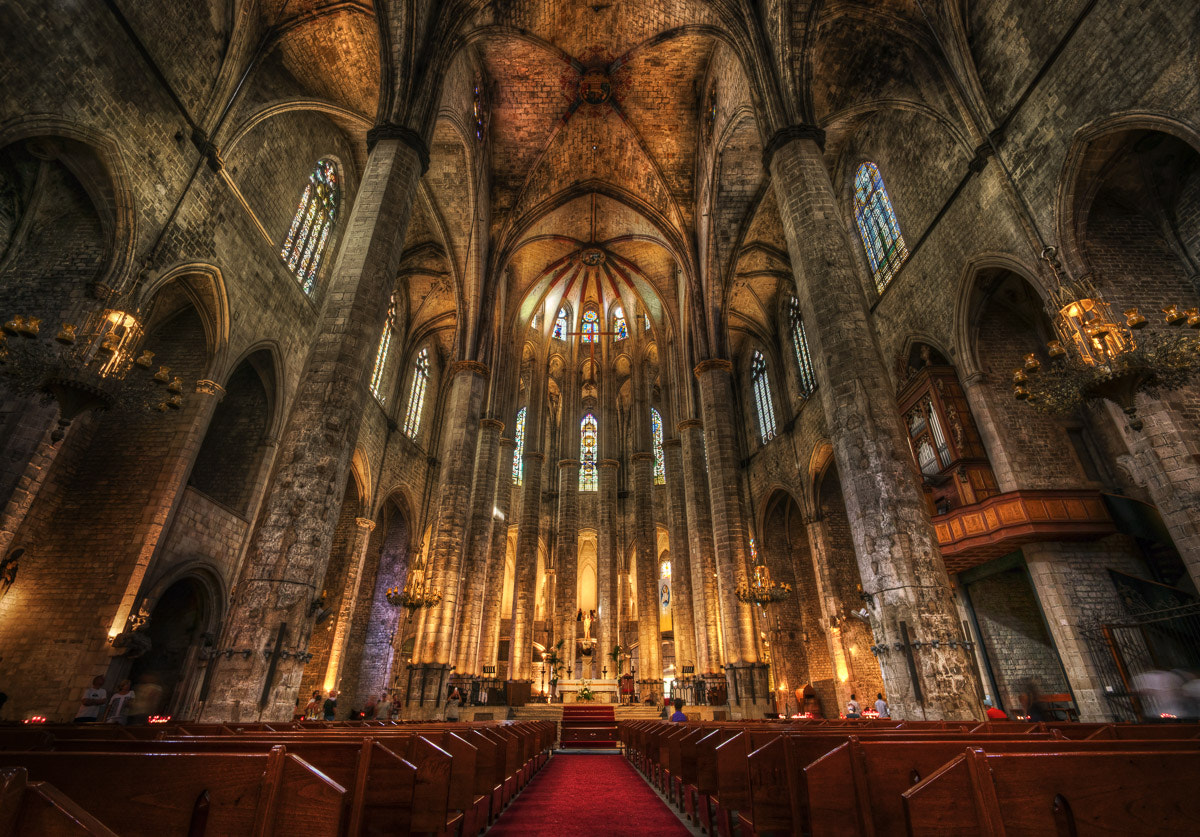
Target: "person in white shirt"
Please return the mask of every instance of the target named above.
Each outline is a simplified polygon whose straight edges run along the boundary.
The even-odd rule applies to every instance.
[[[877,699],[874,705],[879,718],[890,718],[888,706],[887,702],[883,698],[882,693],[877,693]]]
[[[101,708],[105,705],[107,696],[106,690],[103,688],[104,676],[96,676],[93,680],[90,688],[86,689],[79,709],[74,719],[74,723],[80,724],[85,723],[94,723],[99,719]]]
[[[846,717],[856,719],[861,717],[861,706],[857,700],[855,694],[852,694],[847,706]]]
[[[117,690],[109,700],[105,717],[105,723],[127,724],[128,720],[130,704],[135,695],[131,687],[131,682],[127,679],[120,682]]]

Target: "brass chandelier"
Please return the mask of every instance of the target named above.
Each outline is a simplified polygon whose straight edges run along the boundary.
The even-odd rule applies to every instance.
[[[769,569],[763,563],[755,566],[752,580],[740,583],[736,589],[735,594],[738,600],[746,604],[755,604],[765,607],[770,604],[784,600],[792,593],[791,585],[774,581],[770,575]]]
[[[392,606],[403,607],[407,611],[406,618],[411,616],[414,612],[421,609],[432,608],[441,602],[443,597],[441,592],[427,587],[423,563],[418,563],[411,571],[407,582],[404,588],[389,588],[386,592],[386,599]]]
[[[118,294],[104,288],[101,305],[84,315],[81,325],[64,321],[52,341],[42,338],[40,317],[18,314],[3,320],[0,336],[0,377],[16,394],[43,394],[59,403],[58,425],[50,435],[53,442],[60,441],[73,420],[88,410],[149,407],[164,411],[181,409],[183,402],[183,381],[166,366],[155,367],[153,352],[141,348],[146,316]],[[142,374],[126,377],[135,366]]]
[[[1013,372],[1014,396],[1018,400],[1048,413],[1068,413],[1088,402],[1107,400],[1119,406],[1129,418],[1130,429],[1140,431],[1144,425],[1136,410],[1136,396],[1140,393],[1177,389],[1193,378],[1200,368],[1200,309],[1181,310],[1175,304],[1163,309],[1165,327],[1150,328],[1148,319],[1135,308],[1125,310],[1123,322],[1113,316],[1109,303],[1088,278],[1063,283],[1053,247],[1046,247],[1042,254],[1058,284],[1048,297],[1045,308],[1059,338],[1046,344],[1050,362],[1046,369],[1034,352],[1025,356],[1023,365]]]

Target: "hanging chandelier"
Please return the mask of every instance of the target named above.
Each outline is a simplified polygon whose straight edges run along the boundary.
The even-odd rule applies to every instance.
[[[73,420],[89,410],[152,408],[165,412],[183,407],[183,381],[166,366],[155,367],[153,352],[141,348],[146,314],[138,312],[129,299],[105,290],[101,306],[84,315],[81,325],[65,321],[51,342],[41,335],[41,318],[20,313],[3,320],[0,335],[0,377],[16,394],[29,395],[40,393],[57,401],[59,408],[58,425],[50,435],[53,442],[60,441]],[[135,366],[141,374],[126,377]]]
[[[784,600],[791,594],[792,588],[790,584],[777,582],[772,579],[768,568],[763,563],[755,566],[752,580],[738,585],[735,594],[738,600],[746,604],[756,604],[764,607],[770,604]]]
[[[431,589],[427,589],[424,574],[423,565],[419,563],[414,567],[404,588],[389,588],[386,592],[387,601],[393,606],[406,608],[406,619],[419,609],[434,607],[442,601],[442,592]]]
[[[1177,389],[1188,382],[1200,369],[1200,309],[1181,310],[1173,305],[1163,309],[1165,327],[1149,328],[1149,321],[1135,307],[1125,311],[1123,322],[1113,315],[1109,304],[1089,279],[1063,283],[1053,247],[1046,247],[1042,255],[1056,279],[1056,287],[1050,294],[1045,306],[1058,338],[1046,344],[1050,365],[1046,369],[1034,352],[1025,356],[1023,365],[1013,372],[1014,396],[1018,400],[1048,413],[1070,413],[1086,402],[1106,400],[1118,405],[1128,417],[1131,430],[1140,431],[1144,425],[1136,410],[1136,396],[1140,393]]]

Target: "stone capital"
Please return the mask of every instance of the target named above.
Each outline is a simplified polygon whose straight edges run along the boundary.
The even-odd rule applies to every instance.
[[[636,462],[636,461],[653,460],[654,458],[653,453],[647,452],[636,452],[632,454],[631,459]]]
[[[368,532],[373,531],[376,526],[376,522],[368,518],[357,517],[355,521],[357,527]]]
[[[407,126],[392,122],[382,122],[368,130],[366,137],[369,152],[379,140],[398,140],[406,145],[415,152],[422,166],[422,176],[428,171],[430,160],[430,153],[424,138],[417,132]]]
[[[526,452],[522,455],[523,460],[544,461],[545,457],[543,453],[537,452]]]
[[[503,422],[497,419],[491,418],[482,418],[480,421],[480,428],[494,428],[498,433],[503,431],[505,426]]]
[[[801,123],[784,127],[777,130],[764,147],[762,160],[764,169],[770,171],[771,163],[776,152],[785,146],[796,140],[810,140],[816,143],[819,149],[824,150],[825,140],[825,131],[817,125]]]
[[[558,466],[560,469],[574,467],[580,467],[580,461],[575,459],[563,459],[558,462]]]
[[[196,381],[195,390],[197,393],[217,396],[219,401],[223,398],[226,393],[226,389],[213,380],[205,379],[201,379]]]
[[[677,423],[676,428],[677,432],[682,432],[687,429],[695,428],[699,429],[703,429],[703,423],[701,419],[695,418],[689,418],[681,421]]]
[[[662,444],[664,448],[671,447],[681,447],[681,440],[678,438],[670,438],[664,440]]]
[[[694,373],[697,378],[711,371],[719,370],[732,374],[733,366],[732,362],[726,359],[716,358],[711,358],[700,362],[694,368]]]
[[[473,373],[486,378],[489,373],[489,368],[484,364],[477,361],[465,360],[450,363],[449,376],[453,377],[461,373],[468,372]]]
[[[515,447],[516,443],[514,439],[507,437],[500,436],[499,442],[502,447]]]
[[[619,461],[611,459],[602,459],[597,462],[599,467],[604,468],[615,468],[619,467]]]

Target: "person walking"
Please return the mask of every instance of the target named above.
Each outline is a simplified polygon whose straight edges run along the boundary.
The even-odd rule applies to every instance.
[[[107,701],[107,693],[104,687],[104,676],[96,676],[93,680],[90,688],[86,689],[77,714],[74,719],[74,723],[78,724],[98,722],[101,712]]]
[[[461,694],[456,686],[448,698],[445,715],[445,720],[453,722],[458,721],[462,702]]]
[[[328,697],[324,702],[323,707],[323,719],[326,721],[334,721],[336,716],[338,692],[331,690]]]
[[[879,719],[889,719],[890,717],[888,704],[884,699],[881,693],[877,693],[877,698],[874,705]]]

